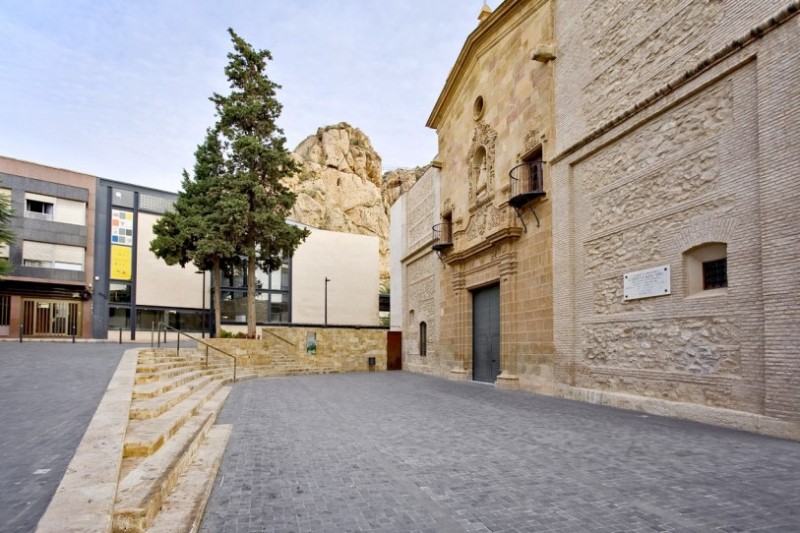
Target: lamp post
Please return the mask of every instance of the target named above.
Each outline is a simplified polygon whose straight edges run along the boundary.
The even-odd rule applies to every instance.
[[[201,338],[205,338],[205,300],[206,292],[205,294],[206,284],[206,270],[199,270],[194,273],[202,274],[202,286],[201,290],[202,298],[201,321]]]
[[[325,277],[325,290],[324,313],[324,322],[326,326],[328,323],[328,284],[331,280],[329,278]]]

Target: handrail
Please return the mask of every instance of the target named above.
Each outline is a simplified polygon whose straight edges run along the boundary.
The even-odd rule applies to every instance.
[[[206,346],[206,358],[205,365],[208,369],[208,349],[209,347],[233,359],[234,366],[233,379],[233,383],[236,383],[237,369],[237,364],[238,358],[235,356],[205,341],[188,334],[178,329],[163,323],[159,323],[158,332],[158,345],[160,348],[160,336],[162,329],[166,332],[168,329],[178,333],[177,342],[177,354],[180,355],[180,336],[182,335],[198,343]]]
[[[295,344],[279,335],[276,334],[272,332],[265,328],[266,329],[262,329],[262,332],[270,334],[272,336],[277,338],[295,348]]]

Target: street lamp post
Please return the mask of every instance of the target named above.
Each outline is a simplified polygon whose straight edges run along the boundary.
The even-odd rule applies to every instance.
[[[325,277],[325,289],[324,312],[324,322],[326,326],[328,323],[328,284],[331,280],[329,278]]]

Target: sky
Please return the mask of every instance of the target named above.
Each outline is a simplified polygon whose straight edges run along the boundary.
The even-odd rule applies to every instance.
[[[0,13],[0,155],[174,192],[179,191],[182,170],[193,168],[194,151],[215,119],[213,105],[208,99],[214,92],[225,94],[230,90],[223,71],[232,45],[226,29],[230,27],[257,49],[269,49],[273,57],[266,70],[270,79],[282,86],[277,95],[284,108],[278,124],[284,131],[290,150],[322,126],[346,122],[364,131],[383,160],[384,170],[428,164],[436,155],[436,134],[424,125],[469,33],[475,28],[483,0],[1,0]]]

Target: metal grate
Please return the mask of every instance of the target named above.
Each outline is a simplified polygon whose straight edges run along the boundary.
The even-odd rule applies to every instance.
[[[723,288],[728,286],[727,275],[727,258],[723,258],[713,261],[703,262],[703,289],[707,290],[719,288]]]
[[[11,297],[8,295],[0,295],[0,326],[10,326],[10,313]]]

